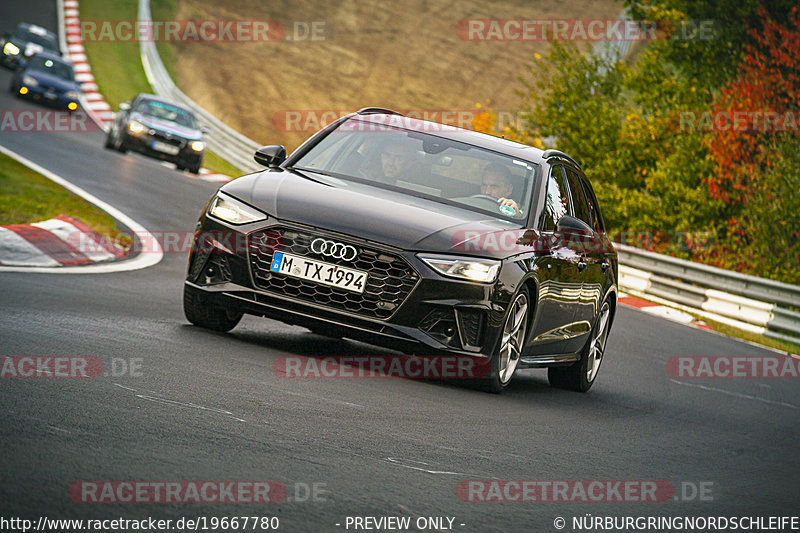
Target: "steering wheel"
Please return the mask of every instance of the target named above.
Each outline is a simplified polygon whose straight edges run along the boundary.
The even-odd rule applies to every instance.
[[[496,204],[498,201],[498,199],[491,195],[485,194],[476,194],[469,197],[472,198],[481,199],[491,201]]]

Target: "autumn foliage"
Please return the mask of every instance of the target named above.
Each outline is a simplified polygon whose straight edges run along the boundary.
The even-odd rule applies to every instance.
[[[797,138],[800,119],[798,104],[800,100],[800,12],[794,7],[787,25],[783,26],[768,17],[766,11],[762,8],[758,11],[764,20],[763,28],[751,30],[756,45],[747,45],[744,60],[740,65],[741,76],[721,90],[712,107],[712,116],[746,117],[737,128],[732,119],[726,128],[715,128],[709,140],[709,150],[717,166],[717,172],[706,179],[711,195],[729,203],[747,203],[748,199],[776,155],[766,149],[768,140],[785,136]]]

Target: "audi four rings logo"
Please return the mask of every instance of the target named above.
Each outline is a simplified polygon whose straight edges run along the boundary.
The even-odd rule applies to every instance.
[[[332,241],[320,238],[316,238],[311,243],[311,251],[314,253],[320,254],[330,258],[339,259],[346,261],[351,261],[356,258],[358,253],[355,247]]]

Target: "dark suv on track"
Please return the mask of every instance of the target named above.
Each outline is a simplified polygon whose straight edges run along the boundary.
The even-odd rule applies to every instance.
[[[552,150],[545,151],[493,136],[402,116],[389,110],[370,108],[342,117],[315,134],[287,158],[283,146],[263,147],[254,158],[268,169],[227,182],[207,203],[197,225],[184,288],[184,312],[191,323],[224,332],[234,327],[245,312],[307,327],[317,333],[358,339],[416,354],[446,354],[481,359],[489,369],[480,384],[495,393],[507,387],[517,367],[547,367],[551,384],[576,391],[588,391],[596,378],[616,309],[618,269],[617,254],[605,234],[605,226],[595,195],[580,166],[566,154]]]

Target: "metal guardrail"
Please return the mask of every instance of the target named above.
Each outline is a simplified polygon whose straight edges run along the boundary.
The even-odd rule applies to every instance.
[[[800,287],[725,270],[646,251],[620,244],[615,244],[620,260],[620,289],[646,297],[743,329],[774,338],[800,343],[800,292]],[[258,143],[237,132],[203,109],[177,88],[163,65],[154,43],[140,41],[141,59],[149,82],[158,95],[180,102],[194,109],[203,125],[209,130],[208,144],[211,149],[227,161],[244,171],[254,171],[262,168],[253,161],[253,154],[260,147]],[[151,21],[149,0],[139,0],[139,21]],[[628,49],[613,46],[605,52],[622,58]]]
[[[243,172],[250,172],[264,169],[253,161],[253,155],[262,145],[231,128],[202,108],[177,88],[166,69],[158,53],[154,41],[143,39],[140,42],[140,54],[145,73],[150,84],[157,95],[183,104],[193,109],[197,115],[201,125],[207,129],[206,142],[212,151]],[[149,0],[139,0],[138,19],[142,24],[151,21],[151,16]]]
[[[685,310],[765,336],[800,344],[800,286],[783,283],[730,271],[638,249],[630,246],[615,244],[620,260],[620,288],[629,293],[657,299]]]

